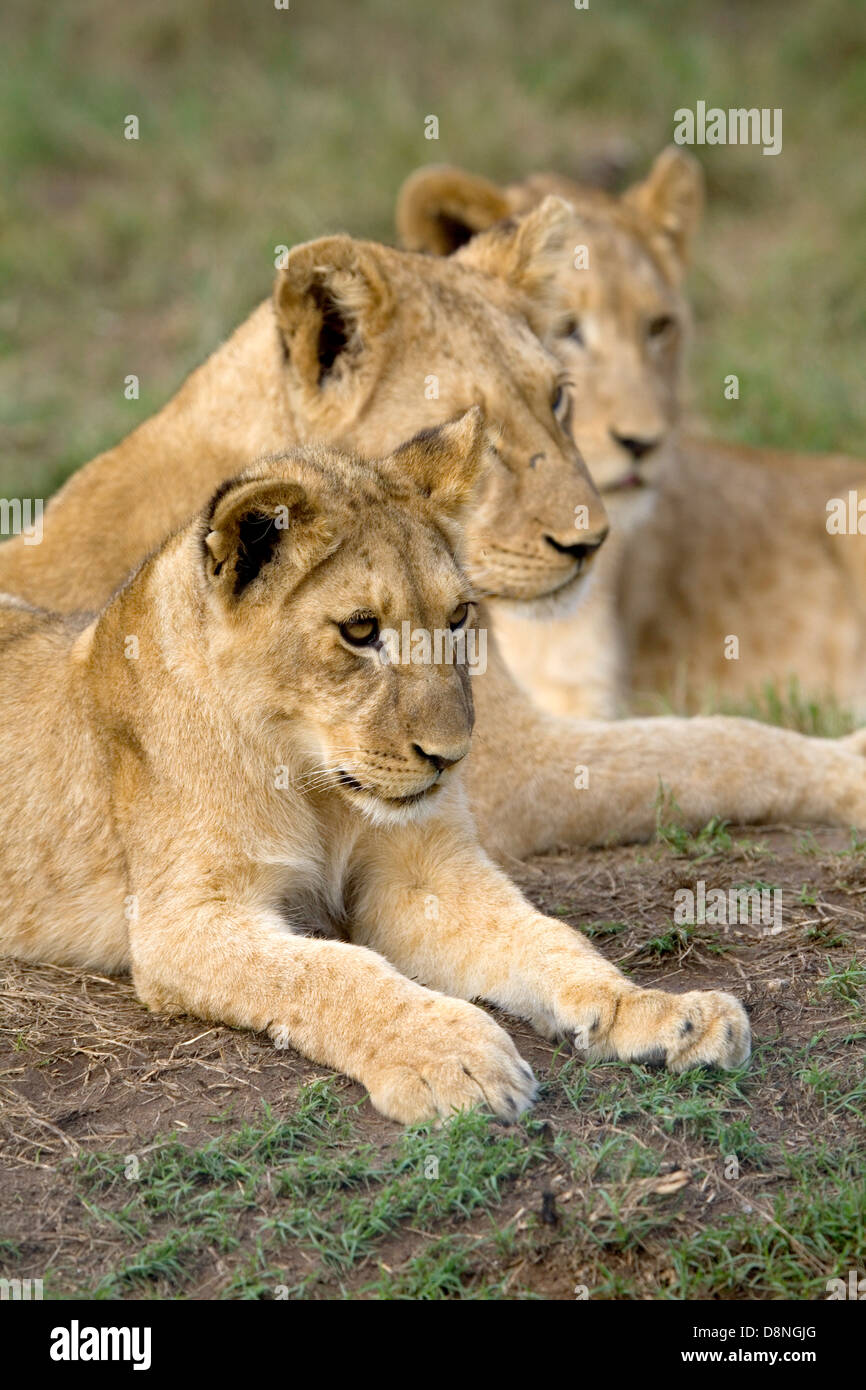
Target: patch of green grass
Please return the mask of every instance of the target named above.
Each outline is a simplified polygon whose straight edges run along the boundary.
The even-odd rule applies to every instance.
[[[812,831],[806,830],[799,835],[797,845],[798,853],[805,856],[815,857],[821,853],[821,849]]]
[[[720,1077],[704,1071],[677,1076],[633,1066],[626,1075],[607,1064],[587,1070],[566,1062],[558,1078],[577,1111],[592,1108],[606,1127],[615,1127],[614,1164],[605,1171],[606,1141],[575,1155],[575,1177],[602,1191],[613,1181],[606,1200],[609,1213],[590,1234],[608,1253],[597,1261],[589,1286],[591,1298],[812,1298],[825,1295],[823,1281],[856,1264],[862,1253],[866,1211],[862,1142],[819,1137],[792,1156],[786,1144],[785,1113],[775,1099],[755,1107],[753,1097],[758,1087],[768,1085],[774,1098],[792,1072],[821,1106],[831,1135],[838,1124],[837,1115],[863,1116],[865,1083],[857,1073],[843,1070],[844,1048],[817,1034],[807,1045],[784,1050],[775,1041],[758,1046],[749,1067]],[[627,1220],[617,1220],[617,1205],[628,1202],[628,1178],[660,1170],[659,1134],[701,1145],[704,1152],[691,1171],[697,1184],[705,1174],[715,1186],[723,1176],[732,1195],[743,1178],[775,1174],[773,1192],[750,1185],[741,1189],[741,1208],[683,1234],[676,1202],[642,1202],[637,1212],[626,1206]],[[638,1141],[628,1135],[646,1116],[652,1121],[641,1164],[635,1165],[629,1149]],[[612,1257],[632,1250],[641,1257],[630,1275]],[[646,1263],[664,1275],[649,1284],[639,1271]],[[561,1235],[566,1245],[578,1238],[579,1219]],[[734,1176],[728,1171],[731,1158],[738,1160]],[[586,1251],[587,1232],[579,1233]]]
[[[326,1269],[344,1273],[405,1221],[435,1225],[449,1218],[469,1216],[474,1210],[498,1204],[505,1184],[516,1177],[544,1153],[546,1143],[542,1126],[532,1120],[509,1134],[494,1127],[482,1114],[461,1114],[438,1131],[426,1127],[410,1130],[398,1141],[392,1165],[375,1175],[379,1182],[371,1195],[349,1195],[340,1201],[332,1184],[321,1192],[321,1167],[330,1165],[329,1155],[311,1157],[312,1172],[297,1166],[282,1174],[279,1195],[290,1198],[288,1207],[279,1217],[263,1222],[263,1229],[315,1251]]]
[[[866,1077],[853,1082],[850,1077],[839,1076],[836,1071],[827,1066],[813,1064],[802,1068],[796,1074],[802,1085],[813,1091],[822,1101],[829,1113],[836,1114],[845,1110],[866,1123]]]
[[[857,725],[852,712],[842,707],[834,697],[825,694],[820,697],[803,693],[798,677],[792,677],[784,688],[777,682],[767,682],[760,691],[743,700],[721,702],[715,712],[727,715],[753,719],[813,736],[835,738],[851,733]]]
[[[864,988],[866,988],[866,967],[854,957],[846,967],[838,967],[827,958],[827,973],[818,983],[818,990],[844,1003],[860,1008],[864,1001]]]
[[[755,1080],[751,1067],[721,1074],[703,1068],[679,1075],[631,1064],[624,1072],[621,1066],[608,1064],[578,1069],[567,1062],[556,1079],[575,1109],[591,1109],[605,1125],[627,1127],[642,1116],[651,1115],[655,1126],[666,1134],[699,1139],[721,1154],[736,1154],[740,1161],[761,1162],[768,1146],[755,1134],[748,1092]],[[657,1170],[658,1156],[654,1155],[641,1175]]]
[[[827,923],[817,923],[807,928],[804,934],[805,940],[811,945],[824,950],[840,949],[850,947],[851,939],[849,934]]]
[[[733,840],[728,830],[728,821],[713,816],[698,832],[691,832],[682,825],[682,812],[670,790],[661,784],[655,802],[656,822],[656,836],[659,842],[665,846],[676,856],[685,857],[701,862],[714,856],[727,853],[733,848]]]
[[[600,920],[588,923],[581,923],[580,931],[591,938],[609,938],[614,937],[630,930],[630,924],[617,921]]]
[[[291,1287],[291,1297],[301,1296],[322,1279],[343,1278],[407,1221],[435,1227],[498,1206],[508,1185],[548,1152],[547,1128],[531,1118],[506,1131],[478,1112],[463,1112],[437,1130],[425,1125],[405,1131],[385,1156],[357,1136],[357,1107],[345,1105],[330,1080],[303,1088],[295,1114],[284,1120],[266,1114],[264,1124],[245,1125],[194,1150],[170,1139],[146,1156],[138,1181],[125,1183],[123,1158],[101,1153],[82,1160],[79,1170],[84,1202],[95,1223],[116,1230],[133,1251],[91,1291],[94,1297],[118,1297],[126,1290],[167,1289],[177,1294],[194,1275],[204,1251],[232,1254],[240,1245],[242,1220],[254,1221],[256,1258],[243,1267],[228,1289],[229,1296],[266,1296],[262,1270],[275,1267],[281,1246],[307,1252],[309,1271]],[[123,1205],[104,1205],[109,1194]]]
[[[670,925],[668,930],[650,939],[644,943],[641,953],[656,959],[662,959],[668,956],[674,955],[681,958],[691,945],[696,935],[694,924]]]
[[[806,1158],[790,1157],[788,1182],[767,1207],[757,1211],[747,1203],[744,1211],[674,1243],[667,1255],[676,1277],[666,1290],[666,1297],[696,1299],[714,1297],[764,1298],[809,1300],[826,1297],[826,1281],[862,1264],[866,1218],[866,1191],[862,1179],[862,1154],[852,1149],[839,1152],[814,1152]]]
[[[507,1273],[490,1279],[479,1279],[478,1260],[492,1246],[501,1249],[503,1242],[489,1238],[450,1235],[431,1242],[421,1253],[410,1258],[398,1272],[381,1267],[378,1279],[373,1283],[363,1286],[359,1293],[376,1299],[425,1301],[447,1298],[458,1298],[462,1301],[492,1301],[515,1297],[509,1292]]]
[[[842,858],[849,857],[858,857],[866,855],[866,839],[858,832],[856,828],[852,827],[850,831],[850,840],[848,848],[837,852],[838,857]]]
[[[674,855],[699,863],[717,856],[726,856],[749,860],[762,860],[770,862],[776,857],[768,845],[745,837],[736,839],[730,834],[728,820],[715,816],[695,832],[683,826],[684,816],[671,790],[660,782],[655,803],[656,839]]]

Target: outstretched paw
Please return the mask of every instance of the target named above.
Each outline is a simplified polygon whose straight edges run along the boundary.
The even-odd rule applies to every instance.
[[[681,995],[650,989],[636,989],[600,1002],[593,1015],[575,1028],[575,1044],[592,1060],[616,1059],[666,1065],[673,1073],[704,1065],[713,1065],[729,1069],[744,1064],[750,1053],[751,1036],[749,1021],[742,1004],[732,995],[717,991],[691,991]]]

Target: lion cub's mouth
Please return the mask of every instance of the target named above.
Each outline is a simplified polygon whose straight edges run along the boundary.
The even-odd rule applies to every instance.
[[[423,800],[436,790],[441,784],[438,774],[428,786],[417,792],[400,797],[391,797],[373,789],[365,786],[349,774],[342,770],[338,774],[339,784],[353,791],[373,798],[386,805],[394,807],[407,807],[418,803]]]

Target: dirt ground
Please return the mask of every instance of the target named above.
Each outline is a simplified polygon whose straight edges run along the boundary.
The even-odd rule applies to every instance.
[[[517,871],[524,889],[539,907],[583,928],[640,983],[681,990],[713,985],[739,994],[750,1010],[756,1048],[751,1066],[732,1080],[705,1073],[675,1079],[643,1067],[586,1067],[512,1019],[503,1019],[544,1085],[529,1124],[487,1127],[492,1143],[509,1148],[504,1168],[477,1181],[485,1193],[413,1218],[413,1199],[393,1221],[384,1207],[381,1224],[351,1258],[330,1259],[310,1226],[292,1233],[292,1204],[301,1188],[275,1188],[270,1164],[218,1230],[177,1248],[177,1266],[129,1269],[129,1253],[185,1226],[184,1206],[131,1207],[121,1170],[129,1155],[145,1168],[172,1134],[190,1153],[220,1143],[243,1128],[291,1121],[306,1086],[322,1084],[323,1070],[257,1036],[184,1018],[168,1022],[146,1014],[126,979],[4,961],[0,973],[0,1275],[46,1277],[49,1296],[270,1297],[279,1276],[302,1297],[575,1297],[575,1287],[603,1297],[811,1297],[863,1246],[864,1206],[851,1170],[852,1155],[863,1155],[863,969],[866,952],[866,849],[841,832],[776,828],[694,840],[538,858]],[[374,1190],[402,1142],[399,1128],[375,1115],[360,1087],[342,1078],[326,1083],[330,1118],[316,1130],[325,1163],[339,1150],[354,1175],[336,1186]],[[760,883],[783,891],[783,929],[767,936],[758,925],[673,927],[674,892],[699,880],[718,887]],[[717,1231],[754,1254],[733,1272],[721,1270]],[[810,1226],[808,1189],[817,1203],[840,1201],[829,1236],[827,1211]],[[263,1220],[282,1231],[277,1257],[262,1255]],[[797,1230],[778,1215],[798,1181]],[[217,1200],[220,1178],[195,1176],[184,1201],[203,1185]],[[797,1263],[796,1275],[778,1267],[781,1258]],[[728,1172],[732,1154],[741,1164],[735,1181]],[[803,1161],[798,1179],[785,1166]],[[278,1271],[252,1279],[250,1269]]]

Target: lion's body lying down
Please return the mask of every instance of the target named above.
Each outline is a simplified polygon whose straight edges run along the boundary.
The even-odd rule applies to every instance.
[[[115,970],[131,967],[137,994],[148,1006],[257,1029],[363,1081],[380,1111],[410,1123],[483,1102],[512,1119],[533,1099],[533,1078],[505,1031],[468,1000],[484,997],[531,1020],[548,1034],[569,1032],[592,1057],[658,1057],[676,1070],[702,1062],[738,1065],[749,1054],[749,1022],[735,998],[711,991],[674,995],[636,988],[571,928],[537,913],[480,850],[458,774],[472,728],[471,682],[466,667],[380,661],[379,631],[402,623],[435,630],[470,621],[471,591],[454,555],[458,520],[475,480],[484,445],[480,412],[412,441],[379,466],[319,448],[260,463],[220,489],[202,513],[168,540],[93,619],[53,615],[8,599],[0,603],[2,758],[7,780],[0,813],[0,946],[24,957]],[[325,925],[336,940],[309,934]]]
[[[768,682],[786,690],[791,677],[810,695],[829,696],[866,714],[866,555],[861,536],[828,534],[827,503],[854,491],[866,499],[866,463],[839,456],[816,456],[727,445],[684,434],[679,427],[682,346],[690,318],[681,283],[702,205],[701,171],[690,157],[673,148],[661,154],[648,178],[618,198],[546,174],[503,188],[456,169],[421,169],[406,182],[398,207],[398,225],[404,245],[443,254],[503,217],[525,212],[551,192],[566,198],[575,210],[568,255],[561,262],[559,281],[571,318],[554,347],[574,381],[573,432],[611,517],[612,532],[595,570],[593,594],[571,619],[531,628],[506,611],[496,613],[505,658],[543,706],[561,714],[604,718],[634,707],[659,708],[660,698],[687,712],[760,692]]]

